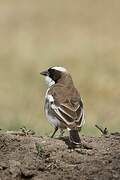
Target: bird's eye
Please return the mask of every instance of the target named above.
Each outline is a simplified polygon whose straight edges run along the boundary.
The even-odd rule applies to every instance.
[[[62,74],[58,71],[54,69],[50,68],[48,69],[49,75],[49,76],[54,82],[55,80],[55,83],[60,79],[61,75]]]

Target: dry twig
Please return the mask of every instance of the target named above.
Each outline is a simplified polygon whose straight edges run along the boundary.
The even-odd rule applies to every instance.
[[[102,129],[100,126],[96,125],[95,126],[103,135],[107,135],[108,133],[108,129],[106,128]]]

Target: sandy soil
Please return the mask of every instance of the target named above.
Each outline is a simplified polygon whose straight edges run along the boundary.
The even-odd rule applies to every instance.
[[[104,136],[98,138],[92,137],[86,137],[82,136],[81,139],[84,146],[71,150],[68,146],[68,142],[67,138],[63,138],[65,140],[53,139],[46,137],[41,137],[30,135],[23,136],[21,135],[15,135],[7,133],[0,133],[0,180],[17,180],[26,179],[39,180],[43,179],[46,180],[50,179],[55,180],[67,179],[78,180],[76,179],[83,180],[116,180],[120,179],[120,133],[115,133],[110,135]]]

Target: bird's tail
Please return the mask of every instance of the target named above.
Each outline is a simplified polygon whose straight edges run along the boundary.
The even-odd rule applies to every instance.
[[[77,145],[82,143],[81,142],[78,131],[77,129],[71,129],[69,130],[70,136],[70,140],[73,144]]]

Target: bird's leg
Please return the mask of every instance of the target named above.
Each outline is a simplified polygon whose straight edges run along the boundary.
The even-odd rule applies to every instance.
[[[53,138],[58,129],[58,127],[55,127],[55,129],[52,135],[51,134],[51,138]]]
[[[64,131],[63,129],[60,129],[60,133],[59,138],[63,137]]]

